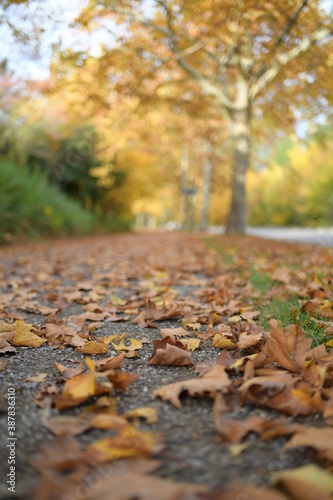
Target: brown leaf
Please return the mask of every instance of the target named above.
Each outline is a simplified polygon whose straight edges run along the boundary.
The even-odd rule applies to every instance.
[[[256,345],[263,340],[263,334],[262,332],[255,334],[244,332],[240,334],[237,344],[237,348],[241,350],[251,347]]]
[[[151,356],[148,360],[148,365],[155,365],[166,366],[170,365],[177,366],[183,366],[193,364],[193,362],[191,354],[181,342],[174,340],[170,337],[166,337],[165,339],[159,340],[154,340],[153,345],[153,352]]]
[[[161,334],[162,338],[170,337],[173,339],[175,339],[177,337],[188,336],[191,334],[184,329],[185,328],[179,327],[177,328],[165,328],[161,329]]]
[[[0,354],[4,354],[8,352],[16,352],[16,351],[15,347],[14,347],[8,343],[5,339],[1,338],[0,339]]]
[[[279,327],[276,320],[271,320],[269,323],[271,327],[270,337],[267,341],[264,347],[263,352],[283,367],[294,372],[300,372],[306,365],[307,360],[311,359],[311,339],[307,339],[301,329],[298,325],[292,325],[286,328]]]
[[[35,376],[28,377],[26,380],[31,382],[35,382],[39,383],[44,382],[48,374],[46,373],[41,373]]]
[[[179,397],[181,393],[186,391],[191,397],[197,397],[212,396],[218,392],[220,392],[229,387],[231,383],[223,366],[216,365],[211,369],[205,373],[202,378],[195,378],[185,381],[176,382],[162,387],[153,391],[153,397],[157,396],[172,403],[175,407],[180,407],[181,403]]]
[[[68,471],[76,467],[81,463],[87,463],[87,457],[85,453],[81,451],[75,439],[70,435],[63,435],[51,441],[42,444],[36,458],[33,462],[34,467],[41,471],[49,469],[53,469],[61,471]]]
[[[286,269],[280,268],[276,268],[276,269],[272,275],[272,280],[277,281],[281,283],[288,284],[291,282],[291,278],[289,273]]]
[[[81,361],[77,367],[71,368],[72,367],[67,367],[56,361],[55,360],[55,365],[56,367],[60,372],[63,376],[69,379],[75,377],[73,376],[80,375],[83,371],[83,366]]]
[[[286,443],[285,448],[288,449],[305,446],[313,448],[321,453],[322,456],[329,459],[330,462],[333,463],[333,450],[332,446],[333,440],[333,427],[314,428],[316,427],[303,427],[305,428],[293,435],[293,437]]]
[[[118,371],[110,370],[110,373],[107,374],[108,379],[110,380],[116,390],[126,391],[128,386],[129,385],[135,381],[139,376],[140,375],[122,372]]]
[[[279,486],[282,486],[284,491],[288,494],[290,498],[297,500],[311,500],[315,499],[326,500],[331,500],[333,493],[333,478],[331,474],[314,464],[308,464],[298,468],[274,473],[273,478],[273,482]]]
[[[241,386],[239,390],[242,396],[247,400],[254,403],[293,415],[309,415],[321,409],[318,406],[318,397],[302,390],[293,388],[296,381],[290,374],[281,372],[281,375],[256,377],[247,381]]]
[[[180,482],[173,482],[169,480],[149,475],[142,475],[138,473],[128,472],[122,470],[117,473],[113,474],[100,482],[95,488],[89,491],[87,500],[98,500],[108,498],[111,491],[114,499],[132,499],[137,498],[141,500],[178,500],[187,498],[193,500],[198,500],[203,497],[207,489],[203,486]],[[283,500],[282,496],[266,500]]]
[[[57,436],[70,435],[77,435],[81,434],[85,432],[91,428],[91,424],[89,420],[83,416],[80,415],[76,416],[64,415],[60,415],[49,418],[43,425],[53,434]]]
[[[124,352],[122,352],[116,356],[111,356],[98,361],[94,360],[93,361],[97,372],[98,371],[106,371],[106,370],[118,368],[122,366],[122,362],[125,356]]]
[[[256,416],[251,417],[245,420],[238,420],[215,414],[214,416],[215,426],[216,429],[225,440],[231,443],[240,443],[247,434],[251,432],[255,432],[259,434],[262,428],[264,420],[260,417]]]

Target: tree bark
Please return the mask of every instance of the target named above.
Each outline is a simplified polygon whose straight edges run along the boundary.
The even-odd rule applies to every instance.
[[[249,165],[250,157],[250,109],[248,105],[247,107],[242,109],[231,112],[232,126],[232,131],[234,143],[234,155],[232,175],[232,193],[231,204],[226,232],[229,234],[244,234],[246,229],[246,187],[245,189],[246,173]]]
[[[210,200],[211,192],[212,165],[212,164],[208,156],[204,159],[203,172],[203,179],[202,202],[201,216],[200,231],[206,231],[208,227],[208,217]]]

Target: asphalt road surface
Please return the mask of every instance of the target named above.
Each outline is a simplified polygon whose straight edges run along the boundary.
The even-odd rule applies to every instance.
[[[247,234],[260,237],[272,239],[302,243],[314,245],[318,245],[324,247],[333,247],[333,227],[327,228],[301,228],[297,227],[283,228],[257,227],[247,228]],[[225,228],[215,226],[209,228],[209,232],[213,234],[223,234]]]

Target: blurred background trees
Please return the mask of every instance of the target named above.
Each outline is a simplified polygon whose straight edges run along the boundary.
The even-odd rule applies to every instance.
[[[248,225],[333,225],[332,40],[332,18],[326,2],[313,0],[305,1],[238,2],[237,11],[233,2],[158,0],[151,2],[137,0],[73,2],[68,9],[53,0],[8,0],[1,5],[3,17],[0,26],[8,47],[15,46],[18,56],[11,58],[10,50],[0,64],[0,200],[3,217],[0,227],[0,240],[10,240],[13,234],[23,235],[85,233],[97,228],[122,229],[136,222],[141,226],[206,230],[208,225],[227,225],[232,232],[244,231],[246,208]],[[34,71],[23,68],[27,60]],[[44,67],[39,72],[43,52]]]

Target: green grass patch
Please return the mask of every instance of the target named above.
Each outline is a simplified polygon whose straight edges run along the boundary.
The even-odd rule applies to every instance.
[[[270,328],[268,321],[272,318],[277,320],[281,326],[285,327],[291,324],[298,324],[302,329],[307,337],[312,339],[312,348],[327,342],[329,338],[322,334],[324,328],[320,327],[313,317],[307,312],[303,312],[301,309],[301,302],[294,296],[287,301],[282,300],[277,298],[273,298],[269,305],[260,307],[261,313],[258,321],[265,329],[269,330]]]
[[[262,294],[271,288],[271,281],[268,273],[266,273],[260,272],[254,269],[253,268],[250,276],[250,280],[251,284],[255,286]]]

